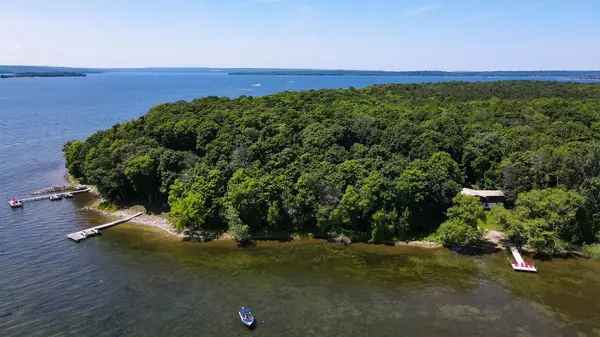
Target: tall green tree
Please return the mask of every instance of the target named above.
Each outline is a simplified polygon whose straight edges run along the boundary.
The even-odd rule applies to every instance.
[[[198,232],[202,230],[209,211],[205,206],[206,201],[202,195],[198,193],[188,193],[185,197],[172,200],[171,205],[170,218],[173,222],[177,230],[181,230],[188,229],[192,231]]]
[[[478,227],[479,222],[485,221],[485,214],[479,199],[475,197],[458,194],[453,200],[453,206],[447,210],[448,220],[441,224],[437,232],[444,243],[451,246],[463,247],[469,244],[475,243],[482,238],[482,232]]]
[[[152,202],[152,197],[157,191],[160,185],[157,175],[157,165],[154,159],[149,155],[145,155],[136,157],[128,161],[125,167],[124,172],[125,175],[137,192],[144,194],[148,197],[149,201]]]
[[[579,243],[583,238],[581,225],[584,224],[582,216],[583,212],[584,200],[576,191],[560,189],[545,189],[543,190],[533,190],[519,195],[516,205],[515,212],[523,221],[527,235],[527,242],[532,244],[535,243],[535,247],[539,249],[557,250],[563,247],[565,243]]]

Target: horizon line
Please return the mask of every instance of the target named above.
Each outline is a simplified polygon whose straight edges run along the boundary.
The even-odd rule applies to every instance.
[[[91,69],[90,70],[129,69],[133,70],[140,69],[200,69],[223,70],[239,69],[250,70],[283,70],[287,71],[291,70],[298,71],[360,71],[365,72],[369,71],[386,72],[502,72],[543,72],[547,71],[596,72],[600,72],[600,69],[519,69],[471,70],[451,70],[429,69],[397,70],[373,69],[323,68],[292,68],[270,67],[222,67],[200,66],[151,66],[129,67],[96,67],[74,66],[39,65],[11,64],[0,64],[0,67],[29,67],[52,68]]]

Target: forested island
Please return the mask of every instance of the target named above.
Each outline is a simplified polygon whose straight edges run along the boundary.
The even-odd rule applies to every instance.
[[[0,74],[0,78],[17,78],[38,77],[85,77],[86,75],[85,73],[75,72],[16,72],[18,73],[6,74]]]
[[[421,71],[394,71],[372,70],[340,70],[296,69],[243,69],[229,71],[229,75],[258,75],[281,76],[424,76],[447,77],[527,77],[535,78],[538,77],[558,77],[563,78],[588,80],[593,79],[600,79],[600,71],[500,71],[435,71],[431,70]]]
[[[119,204],[133,203],[143,199],[149,203],[162,205],[170,211],[170,218],[178,229],[207,233],[230,233],[241,242],[251,235],[291,233],[329,237],[344,236],[354,240],[376,242],[397,241],[420,237],[460,246],[474,243],[481,238],[480,225],[491,221],[515,241],[545,252],[554,252],[575,245],[592,244],[600,238],[600,84],[522,81],[472,82],[452,82],[429,84],[377,85],[361,89],[317,90],[281,93],[262,97],[209,97],[156,105],[144,116],[96,133],[84,141],[70,141],[63,148],[69,173],[82,181],[96,185],[107,200]],[[505,190],[506,208],[499,206],[484,214],[478,200],[458,194],[463,187]]]

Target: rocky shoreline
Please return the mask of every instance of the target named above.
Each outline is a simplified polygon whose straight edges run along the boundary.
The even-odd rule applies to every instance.
[[[54,186],[37,190],[31,193],[33,195],[40,195],[54,193],[83,190],[89,188],[89,186],[78,184],[70,183],[62,185]]]

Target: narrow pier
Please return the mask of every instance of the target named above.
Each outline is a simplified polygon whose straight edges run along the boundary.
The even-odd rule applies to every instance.
[[[537,272],[537,270],[534,266],[533,264],[530,264],[524,261],[522,257],[514,245],[510,245],[507,247],[509,247],[516,261],[511,264],[513,268],[513,270],[518,271]]]
[[[93,236],[98,235],[100,230],[106,229],[120,224],[131,220],[134,218],[139,216],[143,214],[143,212],[140,212],[130,217],[121,219],[105,224],[83,230],[73,233],[67,235],[67,237],[77,242],[83,241],[89,237]]]
[[[63,192],[40,196],[28,198],[20,199],[19,200],[24,203],[27,202],[37,201],[39,200],[50,199],[51,196],[56,195],[64,195],[68,193],[73,194],[77,194],[87,192],[89,192],[89,188],[84,190],[80,190]]]

